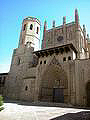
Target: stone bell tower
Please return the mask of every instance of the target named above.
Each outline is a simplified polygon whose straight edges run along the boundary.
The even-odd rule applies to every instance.
[[[20,35],[19,46],[17,47],[21,48],[19,47],[23,47],[28,44],[29,47],[29,45],[34,48],[35,51],[39,50],[40,46],[39,48],[40,44],[40,21],[36,18],[32,17],[28,17],[24,19],[22,23],[22,27]]]

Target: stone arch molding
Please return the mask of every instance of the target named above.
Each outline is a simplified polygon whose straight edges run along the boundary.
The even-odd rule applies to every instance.
[[[45,65],[47,66],[43,68],[40,74],[42,78],[42,76],[46,73],[44,72],[47,71],[49,67],[53,65],[54,67],[54,65],[59,67],[62,68],[61,64],[59,62],[56,58],[55,56],[49,61],[50,62]],[[40,65],[39,68],[40,70]]]
[[[40,86],[40,91],[39,95],[40,99],[47,98],[50,100],[48,101],[52,101],[53,97],[53,88],[59,88],[68,89],[68,85],[67,76],[64,70],[58,61],[55,57],[55,55],[53,58],[46,68],[41,77]]]
[[[61,69],[61,72],[62,70],[65,74],[63,75],[66,75],[65,70],[64,72],[63,65],[60,64],[58,60],[57,60],[55,56],[48,62],[50,63],[47,63],[46,68],[42,69],[41,79],[42,77],[45,73],[46,72],[50,69],[48,68],[51,68],[51,66],[53,70],[53,66],[54,67],[60,69]]]
[[[60,65],[60,64],[58,60],[57,60],[55,56],[54,56],[52,60],[50,61],[49,65],[53,65],[53,64],[61,66]]]
[[[44,81],[45,77],[46,79],[49,79],[49,77],[52,78],[53,80],[58,81],[58,80],[63,80],[61,81],[62,85],[61,86],[63,86],[63,87],[67,87],[66,84],[63,83],[67,82],[67,76],[65,70],[63,69],[63,67],[56,58],[55,55],[47,66],[46,69],[43,72],[42,76],[41,76],[41,81],[43,80]],[[55,83],[54,84],[55,85]],[[53,87],[55,87],[53,86]],[[46,77],[47,77],[47,78]],[[46,80],[45,80],[46,81]],[[58,87],[58,86],[57,87]],[[59,87],[60,87],[60,86]]]

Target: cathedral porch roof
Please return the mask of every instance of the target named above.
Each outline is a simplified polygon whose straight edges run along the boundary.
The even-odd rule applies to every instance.
[[[71,48],[77,55],[77,50],[76,49],[71,42],[70,44],[66,44],[54,47],[50,48],[45,49],[47,48],[37,51],[32,52],[38,56],[38,57],[43,56],[45,56],[46,54],[46,56],[50,54],[50,55],[54,53],[58,54],[59,52],[63,53],[65,50],[66,52],[70,51]]]

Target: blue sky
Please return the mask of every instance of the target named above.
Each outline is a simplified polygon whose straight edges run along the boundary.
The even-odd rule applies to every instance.
[[[87,34],[88,32],[90,36],[90,0],[0,0],[0,38],[0,72],[8,72],[11,62],[12,57],[13,49],[18,47],[19,38],[20,34],[21,24],[24,17],[29,16],[33,16],[39,18],[41,22],[41,41],[42,39],[42,35],[44,20],[46,19],[48,24],[48,28],[51,28],[52,26],[52,21],[55,20],[56,22],[56,26],[61,25],[63,16],[66,16],[66,19],[67,23],[73,21],[74,21],[74,12],[75,8],[77,8],[79,13],[80,18],[80,22],[81,26],[84,24],[85,24],[87,29]]]

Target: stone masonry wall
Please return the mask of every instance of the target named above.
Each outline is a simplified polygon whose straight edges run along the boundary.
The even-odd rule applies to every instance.
[[[19,48],[15,50],[13,55],[12,62],[10,70],[8,77],[8,79],[6,83],[7,84],[6,89],[6,96],[11,98],[14,99],[30,100],[32,100],[35,98],[30,94],[32,93],[29,93],[29,87],[30,89],[33,82],[33,86],[34,87],[36,77],[35,66],[36,64],[33,63],[34,60],[32,59],[36,57],[33,57],[33,49],[31,48],[24,47],[26,48]],[[28,94],[26,98],[25,94]],[[30,92],[32,92],[33,90],[33,88],[32,89]],[[27,86],[28,88],[24,88]],[[26,89],[28,90],[25,90]]]

